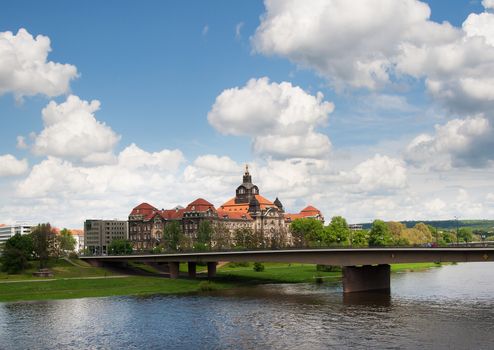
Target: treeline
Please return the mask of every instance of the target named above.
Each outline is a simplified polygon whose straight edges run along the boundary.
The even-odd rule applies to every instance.
[[[156,253],[198,251],[240,250],[255,249],[278,249],[290,247],[299,248],[334,247],[343,247],[347,246],[360,247],[433,245],[445,245],[460,242],[469,242],[478,238],[471,229],[463,227],[458,229],[458,236],[455,231],[438,230],[431,226],[421,222],[416,223],[412,228],[400,222],[376,220],[372,223],[369,229],[356,230],[350,230],[345,218],[336,215],[325,227],[322,222],[311,218],[296,219],[291,223],[289,235],[282,232],[277,232],[265,237],[262,232],[246,228],[237,229],[232,232],[225,226],[221,224],[215,225],[208,221],[202,221],[199,225],[195,236],[185,235],[179,223],[174,221],[166,225],[160,243],[150,251]],[[129,254],[133,251],[131,242],[123,240],[115,240],[109,246],[108,253],[114,255]]]
[[[61,230],[59,235],[48,223],[44,224],[40,224],[34,228],[30,234],[22,235],[18,233],[6,241],[2,248],[2,253],[0,257],[1,270],[8,273],[18,273],[30,267],[32,261],[37,260],[39,268],[41,269],[46,267],[48,259],[53,258],[59,258],[74,250],[76,242],[69,230],[65,229]]]
[[[494,234],[494,220],[434,220],[418,221],[411,220],[407,221],[399,221],[403,224],[408,228],[412,228],[419,223],[423,223],[436,229],[441,230],[456,230],[457,226],[460,228],[464,227],[466,228],[470,228],[473,230],[482,231]],[[361,223],[363,229],[370,229],[373,223]]]

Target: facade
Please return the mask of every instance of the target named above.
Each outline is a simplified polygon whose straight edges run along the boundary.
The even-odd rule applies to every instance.
[[[76,242],[75,248],[75,252],[78,253],[82,252],[84,249],[84,230],[76,229],[70,229],[71,233],[74,238]]]
[[[35,225],[16,223],[18,224],[10,225],[3,225],[5,224],[0,225],[0,244],[2,244],[3,243],[16,234],[19,233],[22,235],[26,234],[30,234]]]
[[[252,178],[246,165],[241,184],[236,188],[235,196],[216,208],[213,204],[204,199],[199,198],[190,203],[185,207],[177,207],[173,209],[159,209],[147,203],[142,203],[133,209],[129,215],[129,238],[135,250],[150,250],[159,245],[163,237],[165,226],[174,223],[178,224],[186,239],[192,242],[197,238],[198,229],[202,221],[209,221],[216,234],[213,238],[213,245],[218,248],[222,247],[223,242],[233,242],[235,233],[243,229],[255,236],[257,241],[264,246],[278,247],[292,245],[292,239],[289,228],[291,221],[298,218],[314,218],[324,222],[324,218],[319,210],[311,206],[304,208],[300,213],[294,214],[285,213],[282,203],[277,197],[273,202],[260,195],[258,186],[252,183]]]
[[[115,220],[94,220],[86,220],[84,224],[84,246],[91,254],[107,254],[109,246],[113,240],[119,239],[128,239],[128,225],[127,221]]]

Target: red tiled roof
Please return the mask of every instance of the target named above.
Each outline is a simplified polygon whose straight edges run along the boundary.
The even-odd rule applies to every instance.
[[[182,218],[183,214],[186,210],[184,209],[171,209],[169,210],[163,210],[159,211],[159,213],[162,218],[167,220],[180,219]]]
[[[299,213],[289,214],[291,213],[286,213],[285,216],[285,220],[292,221],[296,219],[311,217],[322,216],[321,212],[316,208],[310,205],[305,208]]]
[[[221,205],[219,209],[221,209],[230,212],[235,212],[248,213],[249,203],[235,203],[235,198],[231,198],[231,199]],[[261,209],[267,209],[265,208],[275,207],[275,205],[270,201],[264,197],[260,195],[255,195],[255,197],[260,204]]]
[[[186,206],[186,211],[196,211],[198,212],[207,211],[208,209],[215,210],[214,205],[202,198],[198,198]]]
[[[309,205],[300,212],[303,213],[308,213],[316,215],[319,214],[320,216],[321,212],[318,209],[310,205]]]
[[[70,229],[70,230],[72,234],[72,235],[83,236],[84,234],[83,230],[79,229]]]
[[[150,219],[157,211],[158,213],[158,209],[154,207],[147,203],[141,203],[133,209],[129,215],[143,215],[145,219]]]

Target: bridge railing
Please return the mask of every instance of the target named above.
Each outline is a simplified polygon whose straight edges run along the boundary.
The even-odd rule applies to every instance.
[[[204,250],[205,249],[189,249],[167,250],[158,251],[148,250],[135,250],[130,253],[114,254],[109,253],[105,254],[92,254],[84,253],[80,256],[108,256],[131,255],[135,255],[174,254],[181,253],[185,254],[192,253],[203,253],[207,252],[212,253],[221,253],[249,251],[266,251],[281,250],[320,249],[380,249],[387,248],[391,249],[408,248],[471,248],[494,247],[494,241],[486,241],[482,242],[454,243],[443,245],[439,245],[432,243],[409,245],[396,245],[374,246],[336,245],[301,246],[275,247],[255,247],[249,248],[245,247],[218,249],[213,248]]]

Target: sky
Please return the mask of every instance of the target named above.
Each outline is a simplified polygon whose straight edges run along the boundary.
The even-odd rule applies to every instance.
[[[159,208],[171,208],[203,197],[218,206],[233,196],[245,167],[248,163],[254,181],[267,199],[280,198],[287,212],[298,212],[310,203],[320,209],[327,220],[342,214],[351,223],[368,222],[377,218],[388,220],[493,219],[494,207],[494,0],[418,1],[414,0],[240,1],[4,1],[0,17],[0,223],[49,222],[58,227],[80,228],[86,218],[125,219],[133,207],[145,201]]]

